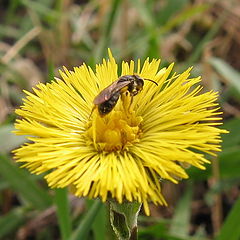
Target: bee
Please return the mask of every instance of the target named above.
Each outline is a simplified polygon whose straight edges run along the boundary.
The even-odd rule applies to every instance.
[[[144,84],[144,80],[147,80],[152,82],[158,85],[156,82],[150,79],[144,79],[137,75],[125,75],[120,77],[120,78],[104,89],[96,96],[93,102],[98,108],[98,113],[99,111],[100,116],[104,116],[112,111],[115,106],[116,105],[121,94],[128,91],[131,97],[132,97],[138,94],[143,88]]]

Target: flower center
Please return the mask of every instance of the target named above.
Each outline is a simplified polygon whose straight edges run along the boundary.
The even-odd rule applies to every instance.
[[[142,117],[136,116],[135,112],[131,108],[132,98],[127,92],[122,95],[117,104],[110,113],[102,117],[99,114],[97,107],[93,111],[91,120],[88,124],[86,134],[87,137],[90,141],[95,147],[99,151],[109,151],[107,152],[115,151],[124,150],[134,142],[138,142],[141,133],[140,124],[142,121]]]

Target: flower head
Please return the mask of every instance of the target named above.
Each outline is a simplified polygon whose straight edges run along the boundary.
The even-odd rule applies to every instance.
[[[212,91],[201,93],[200,77],[189,78],[191,68],[180,74],[172,73],[173,64],[166,68],[159,69],[160,60],[146,60],[142,67],[139,60],[136,65],[133,61],[122,63],[120,77],[118,73],[118,66],[109,50],[109,60],[103,60],[102,64],[97,65],[95,72],[84,64],[70,72],[66,69],[60,72],[63,80],[56,79],[50,83],[44,84],[40,83],[33,89],[34,93],[26,92],[27,96],[22,107],[15,112],[23,118],[17,120],[15,126],[19,135],[29,135],[27,143],[14,151],[15,158],[33,173],[39,174],[47,172],[45,177],[49,186],[59,188],[70,186],[75,195],[93,198],[100,197],[104,202],[109,198],[114,198],[120,203],[124,201],[134,201],[143,202],[146,213],[149,214],[148,204],[149,200],[156,204],[166,204],[161,192],[160,179],[167,179],[177,184],[179,178],[188,178],[183,165],[188,164],[204,170],[204,163],[210,163],[203,154],[206,153],[214,155],[216,151],[220,151],[220,134],[226,131],[217,128],[221,119],[218,115],[217,93]],[[129,87],[129,82],[125,82],[120,86],[120,82],[110,85],[115,81],[126,75],[137,76],[144,80],[144,86],[138,91],[132,94]],[[101,104],[105,107],[110,96],[117,101],[108,102],[110,110],[108,114],[102,114],[98,103],[94,105],[93,100],[100,94]],[[106,88],[108,96],[99,92]],[[158,86],[151,82],[143,79],[149,79],[156,82]]]

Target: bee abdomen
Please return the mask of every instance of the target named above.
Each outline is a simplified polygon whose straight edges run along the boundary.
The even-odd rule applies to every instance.
[[[112,110],[115,106],[118,100],[120,95],[120,91],[119,91],[115,93],[109,98],[110,99],[98,105],[98,110],[100,115],[104,115],[107,114],[112,111]]]

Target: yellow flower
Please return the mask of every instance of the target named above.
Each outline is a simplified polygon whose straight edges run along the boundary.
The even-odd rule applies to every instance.
[[[191,68],[180,74],[172,73],[173,63],[167,68],[159,69],[160,60],[145,61],[142,67],[140,62],[122,62],[120,76],[138,74],[141,78],[154,80],[158,86],[146,79],[142,91],[132,98],[126,88],[122,89],[119,100],[110,113],[103,116],[99,114],[98,107],[93,104],[94,99],[101,91],[119,78],[117,64],[109,50],[109,61],[103,60],[102,64],[96,66],[96,72],[84,64],[71,71],[64,69],[61,73],[62,80],[56,78],[53,82],[45,84],[40,83],[33,89],[34,93],[26,92],[27,96],[23,105],[15,112],[23,118],[16,120],[16,134],[23,135],[28,135],[29,142],[14,151],[15,158],[33,173],[38,174],[47,172],[45,177],[50,187],[59,188],[70,186],[77,196],[100,197],[104,202],[109,198],[116,199],[120,204],[124,201],[137,201],[143,203],[146,214],[149,214],[148,202],[152,201],[155,204],[166,204],[161,192],[160,179],[167,179],[177,184],[177,179],[188,177],[183,166],[189,164],[204,170],[204,163],[210,163],[203,154],[206,153],[214,155],[216,151],[220,151],[220,133],[227,132],[216,127],[221,119],[218,105],[216,102],[218,94],[212,91],[199,94],[202,88],[199,84],[200,78],[189,78]]]

